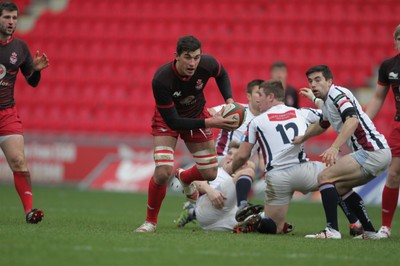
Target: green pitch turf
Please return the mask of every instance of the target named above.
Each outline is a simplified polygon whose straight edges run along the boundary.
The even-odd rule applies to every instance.
[[[191,223],[181,230],[172,222],[179,214],[182,207],[183,196],[175,194],[167,194],[160,213],[157,233],[151,235],[131,232],[144,221],[147,196],[143,194],[102,192],[98,191],[82,191],[72,188],[34,187],[35,207],[42,208],[45,212],[45,219],[37,225],[26,224],[20,201],[13,186],[1,184],[0,191],[0,265],[38,265],[42,266],[101,265],[183,265],[187,266],[198,265],[325,265],[399,265],[400,211],[397,211],[393,225],[394,231],[391,239],[374,241],[354,240],[348,235],[348,224],[341,213],[340,222],[343,240],[326,240],[304,239],[306,233],[315,233],[324,228],[324,214],[320,203],[293,202],[289,211],[288,221],[294,223],[296,228],[292,235],[272,235],[246,234],[238,235],[227,232],[204,232],[197,225]],[[368,206],[368,210],[377,229],[380,224],[380,207]],[[255,198],[254,203],[262,203],[261,199]]]

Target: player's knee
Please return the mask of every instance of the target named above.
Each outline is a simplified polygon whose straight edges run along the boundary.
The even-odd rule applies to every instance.
[[[318,176],[318,178],[317,179],[319,184],[324,184],[322,183],[330,182],[330,176],[325,172],[327,171],[322,171]]]
[[[265,217],[261,219],[259,226],[257,230],[259,233],[268,234],[276,234],[277,232],[277,228],[276,224],[272,219],[268,217]]]
[[[172,174],[172,167],[166,166],[157,166],[154,173],[153,177],[156,183],[161,185],[167,183],[169,179]]]
[[[204,180],[210,181],[214,180],[216,178],[218,169],[218,161],[216,152],[212,149],[207,149],[209,150],[204,150],[193,153],[193,155],[196,165],[202,176]]]
[[[399,187],[400,183],[400,172],[392,169],[389,169],[389,172],[386,180],[386,184],[390,187],[394,188]]]
[[[11,170],[15,172],[16,171],[26,171],[26,165],[25,160],[23,155],[19,155],[21,156],[15,156],[15,157],[10,159],[9,162]]]

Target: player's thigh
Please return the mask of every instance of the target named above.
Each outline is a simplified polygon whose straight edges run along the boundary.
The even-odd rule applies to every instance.
[[[318,175],[325,169],[325,165],[321,162],[317,161],[308,161],[291,167],[289,174],[291,178],[290,180],[291,190],[300,192],[304,194],[318,190]]]
[[[290,173],[286,170],[275,170],[267,172],[265,179],[265,185],[266,183],[265,192],[265,204],[272,205],[280,205],[289,204],[293,194],[293,191],[291,185],[291,181],[292,177]]]
[[[399,187],[400,183],[400,157],[392,157],[392,161],[391,162],[388,170],[388,174],[386,182],[387,185],[392,188],[396,188]]]
[[[331,166],[326,168],[319,174],[318,179],[319,185],[326,182],[330,182],[334,183],[342,181],[350,181],[362,178],[364,173],[360,165],[353,157],[348,154],[340,158],[335,164]]]
[[[11,167],[15,164],[25,165],[24,143],[24,139],[23,135],[17,135],[19,134],[14,135],[8,135],[0,145],[8,162]]]

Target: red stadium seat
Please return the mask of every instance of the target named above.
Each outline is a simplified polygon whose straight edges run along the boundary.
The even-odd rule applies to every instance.
[[[207,0],[198,1],[168,0],[149,1],[135,0],[70,0],[64,12],[55,13],[48,11],[41,14],[32,30],[22,36],[26,40],[33,51],[38,49],[47,53],[51,62],[51,67],[45,71],[39,88],[32,90],[23,81],[18,83],[15,99],[28,107],[21,109],[28,131],[41,129],[100,132],[132,132],[148,134],[154,106],[151,84],[152,77],[158,66],[174,58],[176,39],[183,34],[193,34],[203,41],[203,52],[214,54],[230,73],[235,98],[245,100],[243,91],[248,81],[257,78],[269,79],[269,65],[276,60],[284,60],[289,68],[290,83],[297,87],[306,86],[305,70],[314,64],[328,64],[334,71],[335,81],[351,88],[363,87],[374,69],[382,60],[395,54],[391,36],[398,19],[390,14],[400,14],[400,5],[394,0],[384,2],[356,0],[350,2],[345,0],[329,1],[307,0],[302,1],[226,0],[217,1]],[[217,104],[222,101],[214,82],[212,80],[206,92],[211,94],[208,104]],[[26,7],[32,3],[28,0],[18,0],[19,7]],[[50,112],[50,118],[43,122],[43,114]]]

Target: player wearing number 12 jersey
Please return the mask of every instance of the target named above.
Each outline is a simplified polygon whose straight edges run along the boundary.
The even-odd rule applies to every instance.
[[[302,144],[293,145],[292,140],[300,134],[304,134],[309,124],[318,122],[320,118],[320,113],[312,109],[298,109],[284,105],[284,89],[281,82],[276,80],[260,83],[260,92],[259,103],[262,113],[250,122],[245,140],[242,143],[232,163],[232,169],[227,170],[231,173],[235,171],[248,159],[255,144],[259,143],[265,162],[266,191],[264,211],[266,216],[262,219],[256,215],[237,225],[234,231],[241,232],[257,231],[261,233],[283,233],[290,201],[295,190],[305,193],[318,190],[317,175],[325,168],[321,162],[313,162],[308,160]]]

